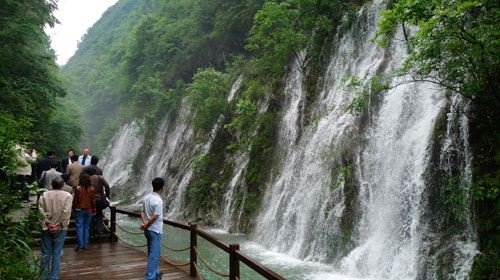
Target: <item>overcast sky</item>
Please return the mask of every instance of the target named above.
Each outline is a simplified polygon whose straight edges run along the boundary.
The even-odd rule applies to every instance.
[[[58,0],[58,9],[53,13],[60,22],[54,28],[46,29],[46,33],[51,37],[51,47],[55,50],[57,57],[56,63],[63,66],[67,61],[75,52],[77,48],[77,43],[86,32],[101,16],[107,9],[109,7],[116,3],[119,0]]]

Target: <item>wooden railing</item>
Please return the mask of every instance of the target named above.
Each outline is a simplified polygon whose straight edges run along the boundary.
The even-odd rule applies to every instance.
[[[286,279],[260,264],[254,260],[243,254],[239,251],[239,244],[226,244],[203,230],[198,228],[196,224],[192,224],[188,225],[168,220],[163,219],[163,223],[181,229],[190,231],[190,276],[197,277],[199,273],[198,268],[198,263],[197,240],[199,236],[211,243],[225,252],[229,254],[229,274],[225,275],[231,280],[236,280],[240,279],[240,262],[242,262],[266,279],[281,280]],[[124,214],[140,218],[140,214],[116,208],[116,206],[111,206],[110,229],[110,241],[115,242],[117,241],[116,228],[116,213]]]

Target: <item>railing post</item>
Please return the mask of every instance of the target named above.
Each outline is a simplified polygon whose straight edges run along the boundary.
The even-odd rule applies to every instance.
[[[230,251],[230,262],[229,266],[230,268],[230,275],[229,279],[232,280],[236,280],[240,278],[240,271],[239,260],[237,257],[236,251],[240,250],[239,249],[239,244],[231,244],[229,245]]]
[[[110,219],[110,226],[109,224],[110,232],[110,238],[109,236],[110,242],[116,242],[117,240],[115,233],[116,235],[116,206],[110,206],[110,212],[111,210]]]
[[[195,249],[196,246],[197,248],[197,225],[195,224],[191,224],[190,227],[191,227],[190,232],[190,276],[192,277],[196,277],[197,275],[197,271],[195,265],[197,262],[197,257]]]

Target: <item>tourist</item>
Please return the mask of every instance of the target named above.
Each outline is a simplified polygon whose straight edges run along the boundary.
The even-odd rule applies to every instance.
[[[77,245],[75,250],[78,251],[86,250],[88,248],[89,242],[90,227],[92,215],[95,213],[95,191],[90,182],[90,176],[86,174],[82,174],[79,180],[80,184],[74,191],[73,208],[75,212],[75,221],[77,229]]]
[[[90,168],[89,172],[91,184],[95,191],[95,200],[96,210],[95,215],[93,219],[93,234],[103,234],[102,228],[103,226],[103,210],[109,207],[109,203],[110,187],[108,183],[103,176],[96,174],[97,170]],[[94,158],[92,156],[92,161]]]
[[[46,171],[43,171],[39,180],[39,186],[42,188],[46,188],[47,190],[51,190],[52,188],[52,181],[56,178],[60,177],[62,174],[55,169],[57,169],[59,165],[57,161],[55,160],[50,160],[49,163],[49,167],[50,169]]]
[[[42,257],[41,261],[42,273],[42,279],[59,279],[60,264],[60,260],[67,231],[70,220],[72,205],[72,196],[68,193],[60,189],[65,185],[61,177],[56,177],[52,182],[52,190],[44,193],[41,199],[39,206],[41,212],[43,216],[41,239],[41,249]]]
[[[78,160],[78,156],[77,155],[73,155],[71,159],[72,159],[72,163],[68,165],[65,174],[69,175],[69,179],[68,184],[74,188],[76,188],[79,184],[79,179],[82,171],[84,167]]]
[[[80,157],[79,155],[78,161],[84,166],[88,166],[90,165],[91,157],[89,154],[89,149],[85,148],[83,151],[83,153]]]
[[[62,160],[62,173],[65,173],[68,165],[72,163],[71,157],[74,155],[74,151],[71,149],[70,148],[67,152],[67,157]]]
[[[96,175],[103,175],[102,170],[102,169],[97,166],[99,159],[97,156],[92,156],[90,161],[90,165],[84,167],[82,171],[83,174]],[[91,174],[91,170],[95,170],[96,171],[92,172],[94,174]]]
[[[145,276],[145,280],[161,279],[162,275],[158,268],[158,264],[161,251],[161,243],[163,228],[163,201],[160,195],[162,193],[164,185],[164,180],[161,178],[155,178],[152,182],[153,192],[151,193],[143,199],[143,205],[141,213],[141,218],[142,222],[140,229],[144,231],[145,236],[147,240],[147,251],[148,255],[147,268],[147,272]]]
[[[62,174],[61,176],[64,182],[64,185],[62,189],[63,191],[67,191],[68,193],[73,194],[74,192],[74,188],[68,184],[70,178],[68,174]]]
[[[48,151],[45,158],[41,160],[37,163],[37,177],[39,181],[44,170],[45,171],[46,171],[50,169],[50,165],[49,167],[50,162],[56,160],[56,152],[54,151]]]
[[[29,152],[23,147],[19,145],[15,145],[18,160],[21,164],[16,171],[18,177],[19,189],[21,191],[21,195],[20,199],[27,202],[30,202],[29,195],[29,191],[28,184],[31,184],[33,182],[32,173],[32,168],[31,164],[36,161],[36,156],[37,158],[36,151],[34,149]]]

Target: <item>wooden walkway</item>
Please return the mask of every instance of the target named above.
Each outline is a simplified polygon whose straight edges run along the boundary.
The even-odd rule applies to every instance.
[[[60,278],[63,280],[70,280],[74,279],[82,280],[107,279],[105,280],[116,279],[144,279],[147,263],[147,257],[143,252],[130,248],[120,242],[115,242],[111,243],[106,243],[90,244],[89,249],[82,252],[74,252],[74,245],[66,245],[63,251],[63,255],[61,259],[61,269]],[[170,279],[175,280],[196,279],[189,277],[187,270],[182,271],[159,260],[160,270],[163,274],[163,280]]]

